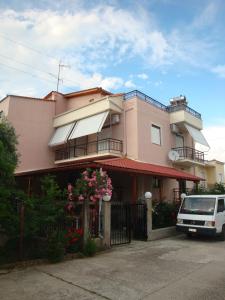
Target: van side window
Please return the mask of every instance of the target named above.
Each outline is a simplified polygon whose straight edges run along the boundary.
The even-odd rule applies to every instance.
[[[218,199],[218,203],[217,212],[223,212],[225,210],[224,203],[224,199]]]

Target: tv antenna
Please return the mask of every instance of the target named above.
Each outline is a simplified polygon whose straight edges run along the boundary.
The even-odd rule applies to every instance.
[[[58,70],[57,83],[57,93],[59,88],[59,83],[60,81],[63,82],[63,80],[64,79],[60,78],[61,69],[64,68],[70,68],[70,65],[66,65],[61,63],[61,61],[60,61],[58,66]]]

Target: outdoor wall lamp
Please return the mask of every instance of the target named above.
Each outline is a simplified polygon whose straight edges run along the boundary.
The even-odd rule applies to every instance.
[[[145,198],[146,200],[150,200],[152,197],[152,193],[148,191],[146,192],[145,193]]]
[[[106,193],[103,197],[103,199],[102,197],[103,201],[108,202],[111,200],[111,195],[110,195]]]
[[[182,200],[186,197],[186,194],[184,193],[183,192],[180,196]]]

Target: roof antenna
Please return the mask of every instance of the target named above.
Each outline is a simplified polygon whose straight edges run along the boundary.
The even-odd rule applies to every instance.
[[[63,82],[63,79],[61,78],[60,77],[61,68],[70,68],[70,65],[66,65],[61,63],[61,61],[59,61],[58,69],[57,84],[57,93],[59,89],[59,83],[60,81]]]

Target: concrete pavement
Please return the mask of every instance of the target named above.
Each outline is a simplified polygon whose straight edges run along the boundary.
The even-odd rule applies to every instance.
[[[7,274],[0,275],[0,300],[7,300],[17,299],[21,300],[74,299],[130,299],[180,299],[225,299],[225,243],[214,239],[203,238],[190,240],[182,235],[162,240],[150,242],[133,242],[127,245],[116,247],[109,251],[98,255],[92,258],[77,259],[53,265],[49,264],[32,267],[21,270],[14,270]]]

